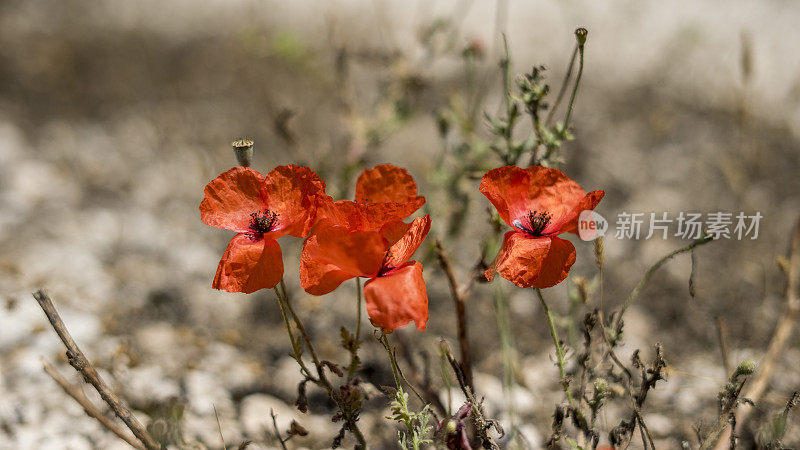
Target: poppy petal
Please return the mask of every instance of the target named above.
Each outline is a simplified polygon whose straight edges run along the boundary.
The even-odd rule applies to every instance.
[[[571,242],[557,237],[550,238],[550,245],[549,250],[541,265],[541,269],[538,275],[533,281],[533,287],[540,288],[546,288],[554,286],[563,281],[568,275],[569,270],[576,260],[576,250]]]
[[[387,246],[387,248],[390,247],[402,239],[412,226],[413,222],[407,223],[400,220],[395,220],[386,223],[381,227],[379,231]]]
[[[540,271],[542,262],[549,250],[550,238],[546,237],[534,238],[527,235],[523,232],[510,231],[505,234],[503,244],[494,261],[485,272],[486,279],[492,281],[495,273],[521,287],[531,287],[534,280]]]
[[[428,297],[422,274],[423,270],[422,264],[416,261],[411,261],[381,277],[374,278],[366,282],[364,286],[364,296],[368,314],[373,325],[382,329],[393,331],[407,324],[413,320],[420,331],[425,330],[428,318]]]
[[[395,203],[404,204],[404,211],[407,211],[406,217],[421,207],[425,202],[425,198],[417,195],[417,186],[412,176],[404,169],[388,164],[383,164],[364,170],[357,180],[355,199],[357,203]]]
[[[401,221],[408,217],[413,211],[409,212],[407,204],[397,203],[360,203],[344,200],[325,203],[320,207],[317,217],[317,222],[328,222],[333,225],[340,225],[352,230],[378,231],[388,222]]]
[[[281,249],[276,240],[257,237],[248,233],[239,233],[232,239],[222,257],[212,284],[212,288],[235,292],[251,293],[264,288],[273,288],[279,283],[283,275],[283,265]]]
[[[262,210],[266,207],[261,199],[259,192],[265,177],[255,170],[245,167],[235,167],[221,174],[205,186],[205,196],[200,205],[201,219],[206,225],[245,233],[248,230],[251,218],[250,214]]]
[[[596,190],[587,194],[566,218],[565,223],[559,226],[559,232],[568,232],[576,234],[578,233],[578,225],[580,213],[585,210],[594,210],[604,196],[605,192],[601,190]]]
[[[407,227],[400,227],[397,231],[402,228],[406,228],[404,233],[397,239],[395,239],[393,244],[389,249],[389,257],[383,266],[388,267],[397,267],[408,261],[424,240],[430,230],[431,220],[429,215],[414,219]],[[385,237],[388,230],[396,227],[396,225],[389,224],[382,229],[382,233]]]
[[[314,171],[308,168],[295,165],[284,165],[275,168],[267,174],[260,193],[267,207],[273,212],[278,214],[277,224],[274,230],[297,237],[303,237],[307,236],[316,217],[318,207],[325,197],[325,184]]]
[[[574,246],[568,241],[555,237],[531,237],[523,232],[509,231],[505,235],[503,244],[494,262],[485,272],[486,277],[490,282],[496,273],[520,287],[535,287],[542,288],[554,286],[565,279],[576,257]]]
[[[505,166],[488,171],[483,178],[479,189],[493,204],[504,221],[516,229],[522,231],[519,222],[525,223],[529,212],[548,213],[551,217],[551,225],[545,228],[541,233],[546,234],[554,232],[552,224],[556,223],[563,224],[568,216],[586,195],[579,185],[557,169],[534,166],[523,169],[516,166]]]
[[[349,231],[345,228],[340,226],[332,226],[314,230],[305,242],[301,256],[300,269],[300,276],[301,286],[308,292],[314,295],[322,295],[332,291],[347,279],[355,277],[373,277],[380,271],[386,251],[386,247],[382,238],[377,231]]]

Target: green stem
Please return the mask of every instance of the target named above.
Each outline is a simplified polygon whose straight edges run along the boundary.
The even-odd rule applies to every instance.
[[[350,359],[350,363],[347,370],[348,374],[348,382],[352,381],[355,373],[359,366],[358,353],[360,345],[360,336],[362,317],[362,291],[360,279],[356,277],[357,293],[357,321],[355,329],[355,341],[352,348],[350,351],[351,354]]]
[[[583,69],[584,65],[584,45],[578,45],[579,57],[579,66],[577,74],[575,83],[573,88],[568,106],[567,115],[566,113],[564,124],[564,129],[568,128],[573,109],[574,103],[580,83],[582,76]]]
[[[360,336],[362,317],[362,305],[363,301],[362,296],[362,289],[359,277],[355,278],[357,287],[357,314],[356,333],[355,337],[357,343],[360,342]]]
[[[283,279],[280,280],[280,290],[277,285],[274,290],[278,297],[281,310],[293,347],[294,352],[299,365],[311,381],[322,387],[327,391],[329,398],[335,402],[339,408],[345,415],[345,419],[349,424],[348,429],[359,444],[361,448],[366,448],[366,439],[354,420],[350,419],[348,415],[350,412],[341,400],[325,374],[323,365],[320,361],[302,322],[294,310],[286,292],[286,287]],[[300,345],[299,340],[294,339],[289,320],[290,314],[313,360],[318,376],[317,378],[310,376],[310,372],[300,356]]]
[[[386,334],[381,332],[380,342],[388,354],[396,387],[398,392],[394,399],[399,403],[403,418],[398,420],[396,417],[395,420],[404,424],[408,433],[407,436],[411,438],[411,445],[414,450],[419,450],[421,443],[415,438],[414,420],[410,418],[411,414],[408,409],[408,405],[406,401],[406,395],[402,389],[401,376],[394,352],[390,345]],[[409,385],[413,389],[413,386]]]
[[[562,387],[566,395],[570,407],[574,407],[574,400],[570,391],[565,368],[565,354],[557,335],[557,333],[552,315],[548,306],[539,288],[534,288],[542,306],[549,324],[551,334],[556,351],[557,361]]]
[[[285,305],[293,319],[298,330],[309,351],[310,354],[319,374],[320,379],[325,379],[323,366],[310,340],[310,338],[302,322],[294,310],[292,305],[286,292],[286,287],[282,278],[280,284],[280,285]]]
[[[285,298],[281,293],[277,286],[274,289],[286,328],[292,347],[295,359],[300,366],[306,377],[316,382],[316,381],[302,359],[302,353],[300,345],[297,339],[295,339],[287,313],[285,302]]]
[[[545,123],[548,127],[551,124],[553,117],[561,102],[566,91],[567,84],[568,84],[571,77],[574,65],[579,49],[580,45],[576,43],[573,51],[560,89],[557,95],[556,99],[547,116]]]
[[[391,348],[386,334],[382,332],[381,334],[380,341],[387,352],[390,361],[395,384],[398,390],[402,393],[402,386],[400,380],[399,370],[397,364],[395,356]]]

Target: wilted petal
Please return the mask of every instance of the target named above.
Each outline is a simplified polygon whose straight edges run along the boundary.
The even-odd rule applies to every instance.
[[[368,314],[373,325],[382,329],[392,331],[404,326],[413,320],[419,330],[423,330],[427,327],[428,313],[428,297],[422,274],[423,270],[422,264],[416,261],[411,261],[381,277],[374,278],[366,282],[364,286],[364,296]]]
[[[231,240],[219,264],[212,288],[235,292],[251,293],[263,288],[273,288],[279,283],[283,275],[282,253],[279,245],[274,239],[266,239],[246,233],[239,233]]]

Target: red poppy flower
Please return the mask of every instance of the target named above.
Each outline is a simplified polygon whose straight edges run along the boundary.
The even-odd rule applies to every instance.
[[[364,296],[368,314],[373,325],[388,331],[392,331],[407,324],[413,320],[419,330],[425,330],[428,317],[428,298],[422,274],[422,263],[409,260],[425,238],[430,229],[431,218],[427,215],[406,223],[399,221],[388,222],[378,230],[353,230],[341,225],[330,226],[315,229],[305,242],[301,257],[300,272],[301,286],[312,295],[324,295],[336,289],[342,282],[355,277],[369,278],[364,287]]]
[[[246,167],[235,167],[220,175],[205,187],[205,197],[200,205],[201,219],[207,225],[234,231],[238,233],[230,242],[222,257],[212,284],[213,288],[234,292],[251,293],[263,288],[271,288],[277,285],[283,276],[283,266],[281,250],[275,239],[285,235],[300,237],[307,236],[316,216],[317,206],[324,197],[325,183],[309,168],[292,165],[276,167],[265,176],[254,170]]]
[[[375,166],[371,169],[365,169],[357,180],[356,186],[355,201],[343,200],[334,202],[330,201],[321,206],[319,214],[319,221],[337,225],[341,225],[351,230],[378,230],[389,221],[404,220],[425,204],[425,197],[417,195],[417,186],[412,176],[404,169],[388,164]]]
[[[496,273],[521,287],[544,288],[554,286],[565,279],[576,257],[575,247],[569,241],[561,239],[557,235],[566,232],[577,233],[578,218],[581,211],[594,209],[604,195],[604,191],[598,190],[586,194],[579,185],[557,169],[534,166],[524,169],[514,166],[506,166],[488,171],[483,178],[479,189],[496,208],[501,218],[515,230],[506,233],[502,247],[493,263],[485,273],[487,279],[491,281]]]

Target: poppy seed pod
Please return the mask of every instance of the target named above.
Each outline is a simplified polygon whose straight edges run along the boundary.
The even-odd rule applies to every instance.
[[[240,166],[245,167],[250,167],[252,161],[253,153],[254,141],[250,139],[243,139],[238,139],[233,142],[232,145],[235,155]]]
[[[587,39],[588,34],[588,30],[585,28],[576,28],[575,33],[576,39],[579,45],[579,46],[583,46],[585,43]]]

